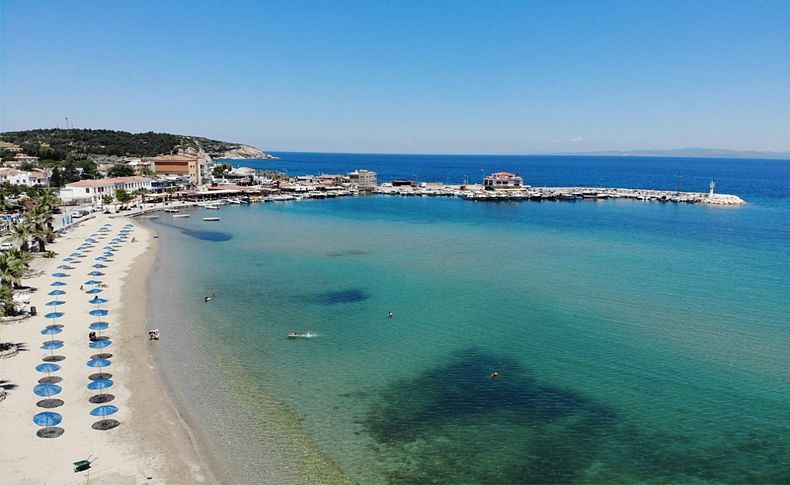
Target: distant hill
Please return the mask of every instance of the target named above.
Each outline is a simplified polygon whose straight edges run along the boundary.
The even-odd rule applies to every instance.
[[[790,159],[790,152],[752,151],[746,151],[710,148],[679,148],[677,149],[650,149],[619,151],[605,151],[561,153],[565,155],[608,156],[656,157],[679,157],[702,158],[733,158],[756,159]]]
[[[26,154],[44,159],[64,160],[69,155],[78,158],[94,155],[103,155],[125,157],[150,157],[166,154],[173,154],[187,151],[205,154],[213,158],[269,158],[270,156],[253,147],[236,143],[191,136],[152,132],[140,133],[132,133],[121,131],[94,129],[38,129],[31,130],[0,133],[0,140],[20,145]]]

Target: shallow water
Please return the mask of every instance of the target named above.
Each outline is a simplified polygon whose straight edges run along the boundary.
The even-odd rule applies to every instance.
[[[478,482],[482,483],[639,481],[788,482],[790,471],[790,324],[790,230],[786,200],[768,193],[741,209],[621,201],[529,203],[477,203],[454,199],[366,197],[222,208],[222,221],[210,227],[223,237],[200,237],[206,227],[199,217],[145,221],[160,233],[161,251],[151,282],[151,318],[166,337],[161,341],[165,374],[177,399],[234,481],[337,479],[341,473],[358,482]],[[288,331],[310,331],[319,335],[311,340],[287,340]],[[212,292],[217,298],[205,304],[202,297]]]

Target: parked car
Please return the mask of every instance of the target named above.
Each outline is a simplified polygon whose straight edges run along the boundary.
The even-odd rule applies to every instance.
[[[13,249],[15,247],[13,243],[9,242],[4,242],[0,243],[0,251],[7,251]]]

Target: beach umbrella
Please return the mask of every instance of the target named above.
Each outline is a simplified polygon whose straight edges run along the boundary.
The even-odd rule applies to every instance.
[[[34,368],[38,371],[47,373],[54,372],[60,370],[60,366],[56,364],[52,363],[41,363]]]
[[[55,319],[63,316],[65,314],[62,312],[52,312],[44,315],[45,318],[51,319]]]
[[[102,417],[116,413],[119,409],[113,405],[103,405],[97,407],[90,411],[90,415],[95,416],[102,416]]]
[[[50,306],[58,306],[66,303],[64,302],[66,301],[57,300],[53,300],[46,303],[45,304],[45,305]]]
[[[85,285],[98,285],[102,283],[101,281],[95,280],[89,280],[84,282]]]
[[[103,256],[98,256],[100,257],[95,258],[95,260],[100,261],[107,261],[108,258],[107,258]]]
[[[87,386],[89,390],[101,390],[109,388],[113,386],[113,381],[109,379],[99,379],[90,382]]]
[[[105,303],[109,300],[97,297],[95,297],[90,300],[90,303],[96,305],[100,305]]]
[[[88,273],[86,273],[90,276],[101,276],[105,275],[105,274],[99,271],[92,271]]]
[[[99,263],[97,263],[91,266],[94,268],[99,268],[99,269],[103,268],[107,268],[107,266],[103,264]]]
[[[88,290],[84,293],[88,294],[92,294],[91,295],[100,293],[104,290],[98,288],[94,288],[89,290]]]
[[[62,290],[58,289],[48,292],[49,297],[50,296],[57,296],[64,295],[66,292]]]
[[[75,257],[80,257],[84,256],[82,254],[78,252],[73,252],[75,253],[72,253],[68,256]]]
[[[36,414],[33,418],[33,422],[38,425],[46,427],[58,425],[62,421],[62,417],[60,414],[52,412],[43,412]]]
[[[49,285],[52,286],[65,286],[66,284],[65,282],[57,281],[54,282]]]
[[[102,309],[97,309],[95,310],[91,310],[89,313],[90,315],[95,316],[105,316],[109,314],[108,310]]]
[[[62,391],[61,387],[55,384],[39,384],[34,387],[34,393],[41,397],[50,397],[58,394]]]
[[[113,252],[107,251],[103,253],[103,256],[108,258],[113,256],[115,254],[111,253]]]
[[[94,349],[99,348],[105,348],[111,345],[112,345],[112,341],[108,339],[104,340],[102,340],[94,341],[89,343],[89,347]]]
[[[57,266],[57,269],[69,270],[73,270],[74,268],[70,266],[65,264],[60,264],[62,265]]]
[[[89,325],[90,330],[104,330],[108,328],[110,323],[102,321],[96,321],[98,322],[94,322]]]
[[[68,257],[63,259],[64,262],[71,262],[75,261],[74,258]]]
[[[45,342],[42,346],[41,349],[46,350],[53,350],[61,348],[64,346],[63,342],[61,341],[52,340],[52,341]]]
[[[111,365],[112,363],[110,360],[106,359],[93,359],[87,362],[87,366],[92,367],[107,367]]]
[[[52,335],[57,334],[62,332],[62,329],[57,327],[47,327],[41,331],[41,334],[46,335]]]
[[[62,272],[60,272],[52,274],[53,277],[58,278],[64,278],[69,276],[70,275]]]

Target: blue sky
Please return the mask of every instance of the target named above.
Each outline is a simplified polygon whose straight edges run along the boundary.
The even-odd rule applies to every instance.
[[[790,151],[790,3],[786,1],[501,1],[126,1],[66,1],[0,0],[0,130],[63,126],[65,115],[78,127],[183,133],[247,143],[271,150],[427,153],[523,153],[697,146]]]

